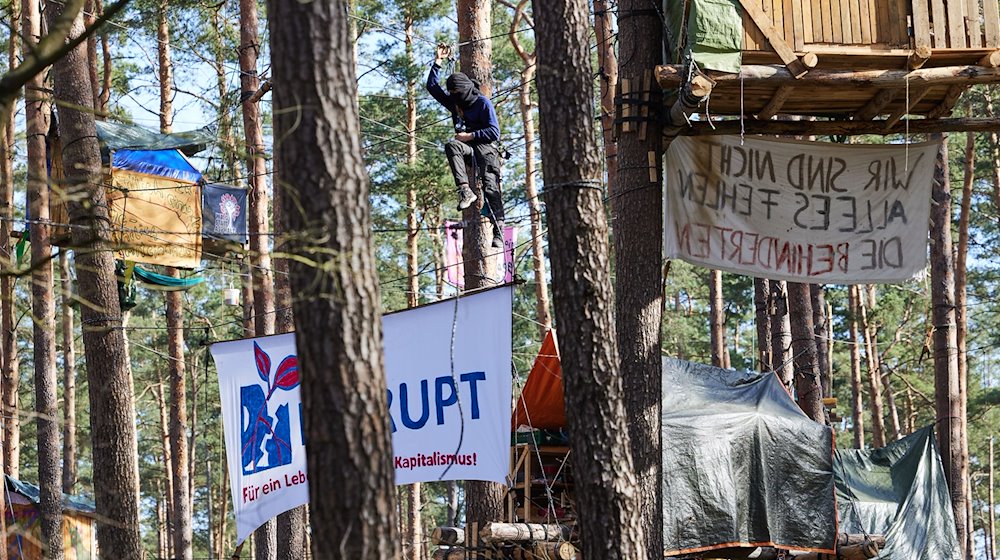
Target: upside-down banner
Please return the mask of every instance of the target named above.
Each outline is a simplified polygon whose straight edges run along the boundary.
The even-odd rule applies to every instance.
[[[925,269],[932,179],[939,142],[904,145],[856,145],[722,136],[674,139],[666,155],[664,256],[716,269],[773,279],[814,283],[887,283],[905,281]]]
[[[212,344],[211,350],[218,371],[227,457],[237,529],[237,540],[241,541],[263,523],[281,513],[308,502],[305,444],[302,428],[300,381],[294,333]]]
[[[389,409],[388,423],[392,431],[393,459],[397,484],[443,480],[486,480],[504,482],[509,470],[509,454],[512,381],[511,377],[512,287],[503,287],[382,316]],[[239,542],[270,518],[308,502],[306,457],[295,333],[212,344],[211,351],[218,370],[226,450]]]

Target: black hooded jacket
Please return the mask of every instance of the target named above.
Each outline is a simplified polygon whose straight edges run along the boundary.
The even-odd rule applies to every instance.
[[[469,144],[482,144],[499,141],[500,137],[499,125],[495,110],[488,98],[479,91],[479,84],[463,73],[455,73],[447,78],[446,85],[449,91],[442,89],[438,80],[439,65],[433,64],[429,73],[426,86],[428,91],[434,98],[451,112],[457,127],[474,135]]]

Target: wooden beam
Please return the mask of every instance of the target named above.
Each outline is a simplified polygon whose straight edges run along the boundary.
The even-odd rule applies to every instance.
[[[880,90],[867,104],[853,115],[853,120],[860,120],[862,121],[871,120],[880,114],[898,95],[900,91],[898,88],[886,88]]]
[[[930,21],[927,2],[923,0],[912,2],[914,45],[915,51],[921,51],[925,48],[929,50],[931,48],[930,27]]]
[[[903,105],[893,112],[885,122],[884,127],[891,128],[902,119],[902,117],[908,114],[912,109],[928,92],[931,88],[926,87],[910,88],[908,99],[904,99]]]
[[[939,132],[988,132],[1000,129],[1000,118],[979,119],[973,118],[952,118],[948,119],[910,119],[902,120],[890,128],[886,128],[884,121],[848,121],[844,120],[828,121],[761,121],[746,118],[743,122],[743,133],[750,135],[806,136],[855,135],[882,135],[901,134],[907,131],[907,122],[910,134],[923,134]],[[734,135],[741,133],[740,121],[736,119],[716,120],[711,124],[702,121],[694,122],[682,131],[680,135],[691,136]],[[663,143],[667,144],[670,139],[665,138]]]
[[[800,78],[810,71],[795,54],[794,50],[789,46],[780,32],[774,26],[773,22],[763,11],[758,2],[751,0],[739,0],[742,7],[767,39],[772,48],[795,78]],[[787,15],[791,17],[792,13]]]
[[[913,51],[908,58],[907,64],[908,70],[916,70],[924,66],[924,65],[930,58],[932,54],[932,50],[929,46],[923,45],[925,46],[917,46]]]
[[[663,130],[665,136],[674,137],[688,125],[688,118],[697,111],[698,105],[712,92],[715,82],[703,74],[696,74],[685,84],[678,97],[670,109],[667,116],[667,122]]]
[[[994,68],[1000,67],[1000,50],[995,50],[985,56],[979,60],[978,64],[985,67]]]
[[[953,85],[947,92],[943,101],[925,116],[929,119],[937,119],[950,114],[961,95],[968,87],[964,85]]]
[[[706,73],[716,84],[737,84],[742,79],[746,87],[777,86],[785,83],[807,83],[811,85],[866,87],[905,87],[907,76],[911,86],[938,85],[967,85],[990,83],[1000,83],[1000,68],[991,68],[975,65],[927,68],[911,71],[892,69],[852,71],[848,70],[812,70],[806,79],[800,82],[782,65],[743,65],[740,74]],[[663,88],[677,88],[687,75],[682,65],[660,65],[656,67],[657,80]]]
[[[782,84],[776,91],[767,104],[755,117],[759,120],[769,120],[777,114],[794,89],[794,86],[787,84]]]

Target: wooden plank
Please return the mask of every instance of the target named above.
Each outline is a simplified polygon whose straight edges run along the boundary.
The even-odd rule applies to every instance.
[[[914,49],[931,48],[930,25],[927,0],[913,0],[912,4],[913,14],[914,42]]]
[[[784,11],[782,0],[771,0],[769,7],[763,10],[766,20],[772,22],[772,26],[779,40],[787,44],[789,37],[785,34],[784,21],[783,15]],[[772,41],[772,37],[770,37],[763,27],[760,26],[762,31],[770,42]],[[772,43],[770,48],[776,52],[778,51]]]
[[[821,16],[821,26],[823,42],[826,43],[833,43],[831,8],[831,0],[820,0]]]
[[[966,5],[965,10],[966,16],[965,20],[966,26],[966,32],[970,48],[982,48],[983,44],[983,35],[980,24],[979,0],[966,0]]]
[[[785,37],[786,41],[791,43],[795,51],[803,51],[805,47],[802,30],[802,16],[801,11],[792,0],[784,0],[785,24]]]
[[[859,19],[861,27],[862,44],[869,45],[874,42],[872,31],[873,27],[871,19],[873,14],[869,10],[869,0],[859,0]]]
[[[768,103],[755,117],[760,120],[768,120],[775,116],[781,109],[793,90],[794,86],[790,84],[782,84],[778,89]]]
[[[983,7],[985,34],[985,47],[990,48],[1000,48],[1000,1],[996,0],[984,0]]]
[[[844,94],[856,88],[871,87],[879,88],[890,87],[904,87],[907,77],[911,86],[936,85],[1000,84],[1000,68],[990,68],[974,65],[924,68],[913,71],[901,69],[889,70],[885,69],[860,71],[846,70],[812,70],[805,81],[800,81],[783,65],[742,65],[741,74],[713,73],[709,76],[718,86],[723,87],[728,83],[737,88],[741,80],[746,87],[760,87],[765,84],[773,88],[783,83],[794,83],[798,85],[815,87],[832,86],[845,89],[835,95]],[[688,76],[682,65],[657,65],[655,75],[662,88],[676,88]]]
[[[754,0],[739,0],[744,8],[750,15],[756,25],[770,42],[772,48],[787,67],[791,73],[797,77],[801,77],[809,71],[799,60],[793,51],[784,40],[763,11],[754,2]]]
[[[640,142],[645,141],[646,137],[647,127],[646,119],[649,113],[649,106],[647,102],[649,101],[652,77],[650,72],[646,71],[643,71],[641,79],[641,98],[642,104],[640,109],[640,113],[642,120],[639,125],[639,138]]]
[[[843,42],[849,44],[854,44],[858,41],[853,35],[853,23],[856,19],[851,12],[851,0],[840,0],[841,24],[842,28]]]
[[[911,111],[929,91],[931,87],[914,87],[910,86],[908,95],[902,99],[903,103],[889,117],[885,122],[885,128],[891,128],[897,124],[903,116],[908,115]]]
[[[860,0],[851,0],[850,4],[850,8],[853,43],[860,44],[864,44],[864,37],[861,30],[862,24],[860,5]]]
[[[931,13],[934,48],[947,48],[948,44],[947,35],[947,17],[944,4],[944,0],[932,0],[932,9]]]
[[[799,6],[801,13],[801,18],[803,29],[803,39],[805,43],[814,43],[814,41],[812,6],[813,2],[809,0],[803,0]]]
[[[873,5],[876,6],[875,17],[874,19],[877,26],[877,31],[873,30],[875,43],[883,43],[887,45],[891,42],[890,38],[889,23],[889,17],[888,2],[885,0],[872,0]]]
[[[897,46],[904,48],[908,48],[911,44],[909,33],[909,5],[912,0],[894,0],[897,4],[897,10],[900,15],[898,20],[895,22],[897,26],[898,39]]]
[[[959,131],[976,132],[991,132],[1000,127],[1000,118],[981,119],[969,118],[931,119],[907,119],[886,130],[883,121],[787,121],[777,120],[761,121],[750,119],[743,123],[744,134],[751,135],[806,136],[811,135],[823,136],[834,135],[888,135],[906,132],[908,121],[910,134],[925,134],[937,132]],[[737,120],[717,121],[710,124],[706,122],[695,122],[683,132],[684,136],[712,136],[741,134],[741,123]]]
[[[833,42],[840,44],[846,43],[845,42],[842,32],[842,18],[840,9],[841,5],[840,0],[831,0],[831,15],[832,37]]]
[[[824,40],[822,22],[822,0],[810,0],[811,7],[810,10],[811,11],[812,21],[813,43],[821,43],[828,42]]]
[[[950,115],[955,105],[958,101],[962,94],[969,86],[965,84],[957,84],[950,87],[943,101],[927,114],[927,119],[937,119],[944,116]]]
[[[888,14],[887,27],[890,46],[897,46],[900,41],[898,29],[898,21],[902,15],[899,12],[899,6],[897,0],[883,0],[887,5]]]
[[[962,0],[947,0],[946,3],[948,22],[948,48],[957,49],[967,48],[967,42],[964,19],[965,15],[964,4]]]

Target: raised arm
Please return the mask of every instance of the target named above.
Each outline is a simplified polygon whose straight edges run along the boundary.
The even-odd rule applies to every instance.
[[[450,49],[445,46],[439,46],[436,53],[436,58],[429,71],[426,84],[426,88],[433,98],[454,114],[456,110],[455,104],[451,99],[447,92],[440,86],[438,74],[441,69],[441,62],[447,58]]]

